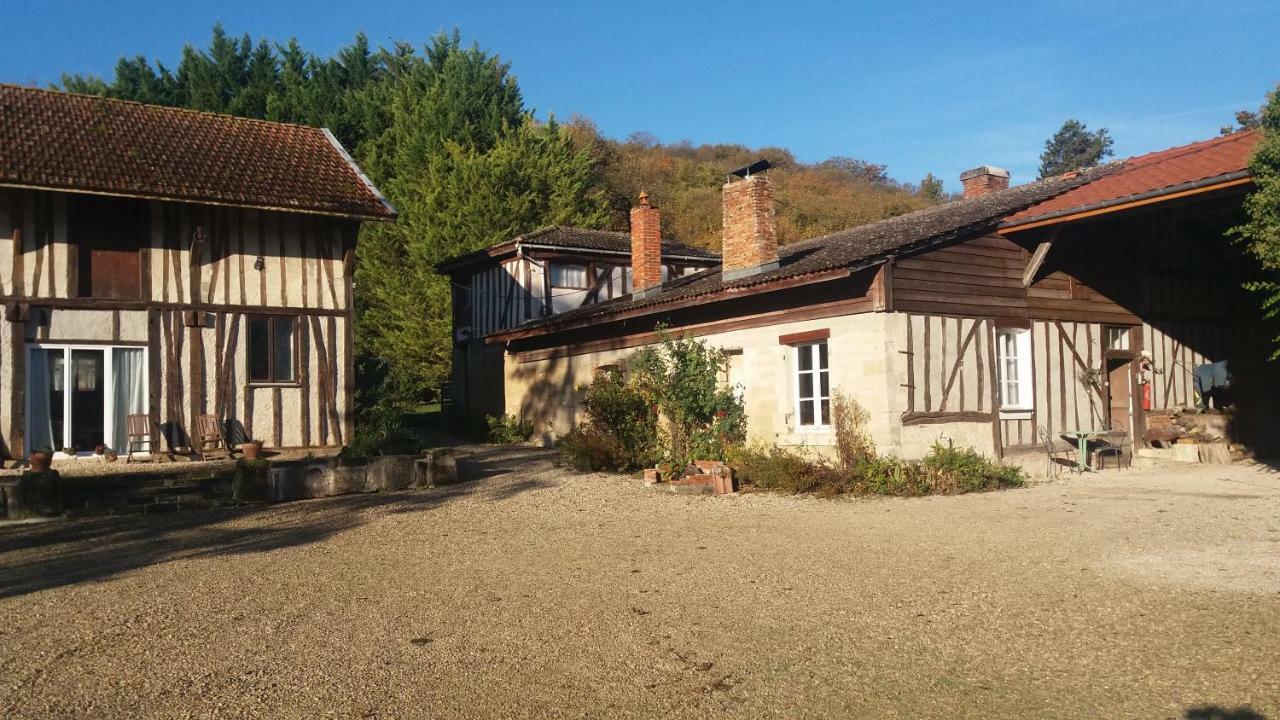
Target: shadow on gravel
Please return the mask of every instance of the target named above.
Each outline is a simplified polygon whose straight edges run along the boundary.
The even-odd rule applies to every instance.
[[[528,491],[551,487],[552,483],[514,477],[510,482],[482,482],[503,475],[531,469],[547,460],[546,451],[510,448],[486,448],[459,459],[460,483],[432,489],[342,496],[273,505],[87,519],[12,527],[0,530],[0,598],[13,597],[45,589],[104,579],[138,568],[178,560],[255,553],[319,542],[371,520],[366,511],[379,510],[398,513],[425,512],[463,497],[489,503],[502,501]]]
[[[1228,708],[1220,706],[1204,706],[1188,709],[1185,713],[1185,720],[1266,720],[1265,716],[1246,706],[1235,708]]]

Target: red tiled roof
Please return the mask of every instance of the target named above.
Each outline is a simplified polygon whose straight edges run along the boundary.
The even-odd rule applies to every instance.
[[[322,129],[10,85],[0,84],[0,185],[123,195],[150,199],[219,204],[377,219],[394,219],[395,211],[365,178],[333,137]]]
[[[1249,158],[1260,136],[1256,130],[1246,130],[1208,140],[1130,158],[1113,164],[1120,166],[1116,171],[1008,216],[1002,225],[1009,227],[1098,207],[1117,204],[1175,188],[1218,179],[1227,180],[1247,176]]]

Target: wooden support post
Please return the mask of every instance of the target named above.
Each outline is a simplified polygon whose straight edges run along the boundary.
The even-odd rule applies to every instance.
[[[1028,262],[1022,278],[1024,287],[1030,287],[1042,266],[1045,259],[1053,243],[1057,238],[1061,229],[1061,224],[1054,227],[1049,236],[1044,240],[1039,243]]]

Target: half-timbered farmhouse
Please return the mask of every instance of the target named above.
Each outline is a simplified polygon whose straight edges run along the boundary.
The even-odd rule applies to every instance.
[[[1106,427],[1129,431],[1129,441],[1141,443],[1149,418],[1196,403],[1195,377],[1198,366],[1228,360],[1237,407],[1232,433],[1246,442],[1266,443],[1264,418],[1275,402],[1254,303],[1240,288],[1251,267],[1223,235],[1239,218],[1242,197],[1251,187],[1246,160],[1257,139],[1252,131],[1239,133],[1010,188],[1008,172],[985,165],[963,174],[964,199],[780,248],[773,233],[772,193],[767,174],[751,175],[724,185],[723,265],[658,283],[642,238],[634,238],[633,276],[655,278],[653,288],[637,282],[631,295],[491,333],[488,342],[505,349],[506,411],[532,421],[548,440],[576,424],[578,392],[599,367],[615,365],[654,339],[658,323],[704,339],[729,355],[729,382],[741,387],[752,437],[785,445],[831,445],[830,397],[839,389],[859,401],[870,413],[869,431],[882,451],[918,457],[939,439],[999,456],[1034,448],[1041,435]]]
[[[455,409],[474,418],[505,413],[502,348],[484,343],[486,335],[598,303],[629,296],[632,291],[632,240],[627,233],[567,227],[548,227],[524,234],[489,248],[451,259],[436,267],[452,281],[454,347],[451,390]],[[663,283],[717,265],[720,257],[703,249],[668,240],[660,242],[660,257],[654,265]],[[658,210],[645,204],[632,215],[633,231],[660,236]]]
[[[0,336],[0,454],[20,458],[39,448],[84,455],[101,446],[125,450],[127,417],[146,414],[156,451],[188,447],[200,417],[212,416],[236,438],[254,437],[273,447],[343,445],[352,434],[352,262],[359,222],[393,220],[395,213],[326,130],[0,84],[0,295],[5,311]]]

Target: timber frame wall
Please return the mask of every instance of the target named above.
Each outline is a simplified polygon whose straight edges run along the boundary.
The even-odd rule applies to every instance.
[[[0,188],[0,300],[5,306],[4,328],[0,335],[0,453],[25,457],[25,349],[30,342],[138,346],[147,348],[149,405],[155,449],[187,445],[198,416],[212,413],[272,447],[342,446],[353,432],[353,342],[351,273],[358,222],[346,218],[142,200],[148,206],[150,229],[139,251],[141,298],[123,300],[79,296],[79,241],[68,233],[68,207],[80,197],[73,194]],[[273,384],[248,382],[247,318],[253,314],[295,317],[295,382]]]
[[[1107,359],[1129,360],[1134,439],[1141,439],[1145,421],[1136,359],[1144,349],[1151,354],[1152,412],[1195,404],[1193,366],[1224,359],[1242,334],[1239,286],[1243,271],[1222,235],[1239,203],[1238,194],[1206,204],[1148,208],[1110,218],[1001,236],[995,232],[903,255],[837,280],[761,291],[756,295],[712,302],[700,298],[653,315],[620,318],[544,335],[517,336],[505,345],[516,374],[528,375],[552,359],[589,355],[614,363],[618,351],[656,342],[655,323],[716,342],[716,336],[744,328],[795,323],[869,312],[887,313],[886,338],[892,338],[882,379],[868,369],[843,369],[844,377],[832,379],[853,395],[879,398],[881,382],[896,396],[887,403],[900,432],[886,435],[886,446],[911,449],[942,434],[989,447],[999,454],[1039,447],[1039,427],[1053,436],[1070,429],[1098,429],[1109,417]],[[1001,412],[997,387],[995,338],[1003,328],[1030,332],[1032,392],[1030,408]],[[1128,330],[1126,349],[1104,348],[1109,328]],[[590,380],[589,374],[563,381],[567,389]],[[746,388],[746,394],[777,392],[777,387]],[[528,405],[515,397],[506,409]],[[518,383],[506,392],[528,392]]]
[[[609,300],[622,293],[624,280],[629,285],[630,259],[627,255],[609,254],[565,247],[559,250],[519,250],[507,256],[455,270],[449,276],[452,283],[454,348],[452,366],[453,399],[456,405],[477,418],[487,415],[500,415],[504,412],[502,354],[500,349],[487,346],[483,338],[490,333],[517,327],[526,322],[553,314],[552,297],[558,292],[565,295],[569,304],[581,305]],[[590,287],[576,291],[552,288],[549,264],[557,261],[586,267]],[[716,264],[714,260],[667,259],[663,263],[667,271],[675,276]]]
[[[1235,198],[1199,206],[1179,205],[1095,221],[1003,236],[993,234],[899,258],[887,265],[892,309],[908,314],[906,361],[898,379],[907,396],[903,423],[991,422],[997,445],[1003,451],[1039,447],[1038,427],[1055,437],[1064,430],[1100,428],[1108,417],[1105,372],[1101,387],[1091,372],[1103,368],[1108,358],[1135,359],[1144,350],[1151,354],[1151,412],[1194,405],[1193,367],[1229,357],[1233,334],[1242,334],[1239,287],[1242,272],[1223,236]],[[1034,403],[1030,412],[996,412],[994,354],[983,345],[1001,328],[1025,329],[1031,332]],[[1136,361],[1130,379],[1134,394],[1134,435],[1140,437],[1145,427]],[[1128,350],[1118,351],[1104,348],[1106,328],[1128,328]],[[972,386],[974,372],[992,394]]]

